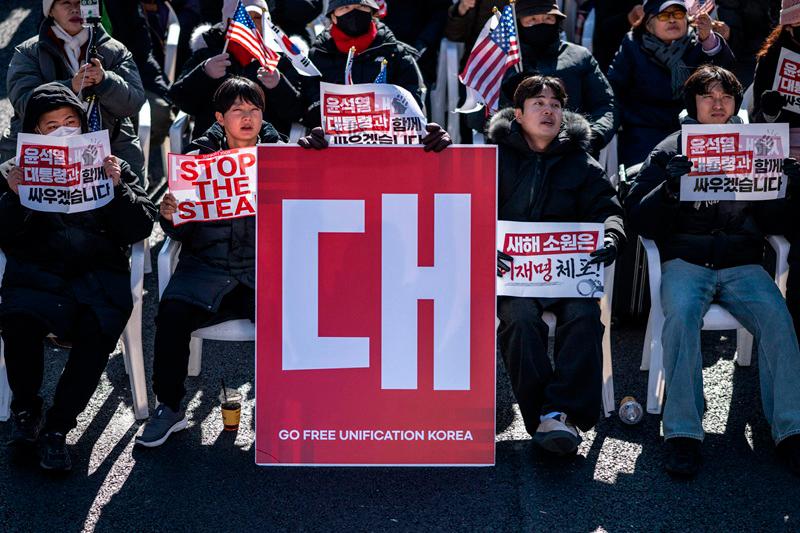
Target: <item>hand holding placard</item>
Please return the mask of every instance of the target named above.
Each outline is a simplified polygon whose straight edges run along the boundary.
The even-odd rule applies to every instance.
[[[19,194],[18,187],[22,180],[23,174],[22,170],[19,167],[15,166],[10,169],[6,178],[8,185],[11,191],[18,195]]]
[[[682,154],[676,154],[669,162],[666,168],[668,177],[667,178],[666,185],[667,191],[671,197],[676,199],[679,198],[682,176],[687,175],[691,170],[693,166],[693,162],[688,159],[688,157]]]

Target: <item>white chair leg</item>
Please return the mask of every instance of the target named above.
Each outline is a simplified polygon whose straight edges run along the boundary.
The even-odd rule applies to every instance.
[[[744,328],[739,328],[737,331],[737,350],[734,359],[739,366],[750,366],[751,362],[754,341],[754,337]]]
[[[137,420],[146,419],[149,415],[147,392],[147,386],[144,367],[144,358],[141,337],[141,302],[135,302],[134,310],[122,336],[123,346],[123,351],[129,370],[129,375],[134,413]]]
[[[128,351],[125,346],[125,340],[124,336],[125,334],[123,331],[123,336],[122,340],[123,348],[122,350],[123,356],[124,367],[126,375],[130,376],[130,363],[129,358]]]
[[[650,361],[648,379],[647,408],[647,413],[658,414],[661,412],[663,402],[665,387],[665,375],[663,363],[663,346],[661,340],[661,335],[654,336],[650,346]]]
[[[640,369],[642,371],[646,371],[650,369],[651,350],[652,340],[653,342],[652,327],[653,321],[652,316],[648,316],[648,318],[645,335],[642,352],[642,359]]]
[[[609,417],[616,409],[614,393],[613,372],[611,352],[610,325],[606,325],[602,343],[603,349],[603,392],[602,390],[603,398],[604,412],[606,417]]]
[[[190,355],[188,369],[188,375],[194,377],[199,376],[201,369],[202,347],[203,339],[192,337],[190,343]]]
[[[5,421],[9,419],[11,414],[10,409],[12,395],[8,381],[4,357],[4,349],[2,341],[0,339],[0,421]]]

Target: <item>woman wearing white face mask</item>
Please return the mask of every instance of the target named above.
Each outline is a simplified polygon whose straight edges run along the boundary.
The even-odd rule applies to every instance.
[[[80,10],[80,0],[43,0],[43,13],[46,17],[40,28],[39,35],[27,40],[16,48],[7,72],[8,97],[15,111],[8,134],[0,140],[0,153],[3,161],[13,157],[16,150],[16,137],[24,118],[24,111],[33,90],[45,83],[58,81],[82,99],[91,94],[96,95],[102,119],[102,128],[109,131],[113,152],[127,161],[140,179],[144,176],[144,159],[137,134],[130,117],[135,116],[146,99],[140,77],[130,52],[119,42],[113,39],[100,27],[93,37],[91,31],[83,26]],[[92,42],[96,47],[99,57],[88,57]]]
[[[18,188],[22,174],[19,168],[12,169],[0,185],[0,247],[6,255],[7,262],[0,290],[0,321],[9,383],[13,393],[12,412],[13,419],[12,442],[18,446],[33,446],[39,439],[41,446],[41,467],[50,470],[70,470],[71,464],[64,437],[76,424],[76,418],[86,406],[128,320],[132,307],[127,250],[129,245],[150,235],[157,212],[126,162],[112,155],[103,160],[105,171],[114,184],[114,199],[104,206],[90,211],[72,214],[50,213],[31,210],[21,205]],[[81,103],[71,90],[59,82],[45,84],[33,91],[26,104],[22,132],[58,136],[80,133],[87,130],[86,116]],[[70,356],[62,373],[50,408],[44,416],[42,399],[39,394],[43,370],[43,340],[50,332],[72,343]]]

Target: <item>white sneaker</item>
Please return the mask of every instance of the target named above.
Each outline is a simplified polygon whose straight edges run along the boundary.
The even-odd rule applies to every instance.
[[[567,414],[560,413],[556,418],[550,417],[542,420],[533,438],[533,442],[543,449],[558,455],[567,455],[575,453],[579,445],[582,441],[575,426],[567,421]]]

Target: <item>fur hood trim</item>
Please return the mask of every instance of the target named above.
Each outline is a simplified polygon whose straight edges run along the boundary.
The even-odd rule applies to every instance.
[[[550,151],[558,147],[560,151],[566,151],[567,149],[589,151],[592,132],[588,120],[580,114],[564,110],[561,129],[554,145],[551,145]],[[518,144],[519,139],[523,141],[524,146],[528,147],[522,136],[521,128],[515,119],[514,108],[506,108],[499,111],[491,118],[487,131],[490,142],[497,144]]]

